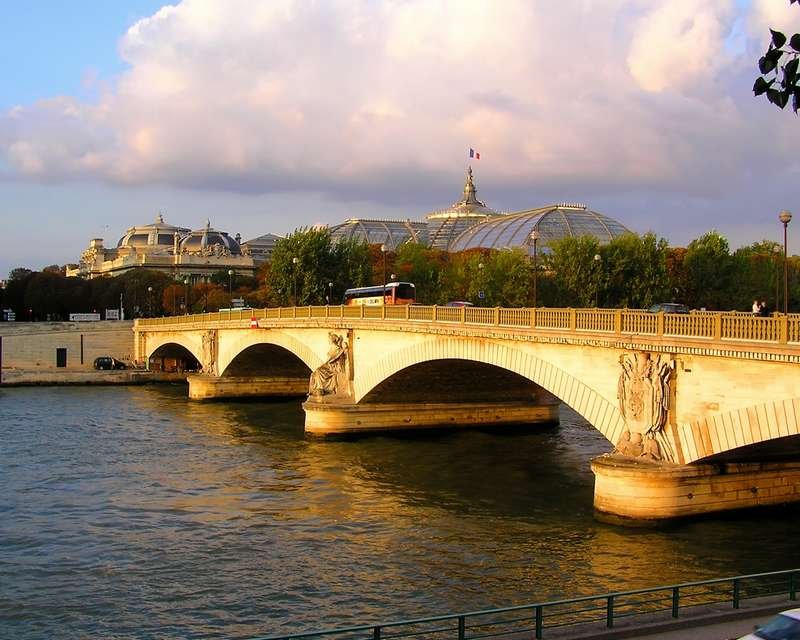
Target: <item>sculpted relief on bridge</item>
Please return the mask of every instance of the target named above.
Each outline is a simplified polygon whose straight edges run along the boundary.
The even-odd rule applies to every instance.
[[[345,398],[350,399],[351,395],[350,375],[351,369],[351,360],[349,356],[349,343],[345,337],[333,332],[329,332],[330,348],[325,362],[312,372],[309,382],[309,399],[319,402],[334,401]]]
[[[638,351],[624,354],[620,358],[621,370],[618,381],[618,398],[620,411],[625,420],[626,428],[616,445],[615,453],[631,457],[639,457],[655,461],[674,461],[674,455],[664,430],[668,414],[670,398],[670,382],[673,366],[672,360],[665,356],[652,354],[648,352]]]

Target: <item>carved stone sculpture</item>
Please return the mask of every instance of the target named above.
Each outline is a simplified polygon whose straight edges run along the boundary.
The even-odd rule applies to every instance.
[[[347,343],[343,336],[332,332],[328,334],[331,345],[326,361],[311,373],[309,385],[309,396],[316,397],[330,395],[347,394],[349,377]]]
[[[202,336],[202,349],[203,361],[202,365],[204,373],[213,374],[214,370],[216,351],[216,330],[210,330],[204,332]]]
[[[670,398],[669,387],[672,368],[672,363],[660,355],[654,356],[648,352],[635,352],[631,354],[624,354],[620,359],[621,371],[618,382],[618,394],[619,408],[625,420],[627,428],[616,445],[615,452],[626,456],[639,457],[651,460],[669,460],[673,457],[670,452],[670,447],[664,433],[664,428],[667,418]]]

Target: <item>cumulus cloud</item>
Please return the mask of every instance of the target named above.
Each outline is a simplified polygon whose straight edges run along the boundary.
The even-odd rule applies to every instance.
[[[732,0],[600,0],[557,4],[541,1],[416,0],[313,3],[295,0],[254,3],[244,0],[184,0],[134,24],[121,40],[120,53],[130,68],[91,104],[65,96],[18,107],[0,117],[0,148],[16,173],[44,180],[92,177],[114,183],[150,183],[262,192],[288,190],[359,193],[375,198],[407,180],[434,182],[462,160],[469,145],[482,150],[481,170],[498,184],[512,187],[563,182],[666,187],[680,183],[701,191],[740,170],[760,142],[738,103],[750,100],[749,85],[735,87],[744,94],[732,97],[726,74],[740,64],[723,46],[738,16]]]

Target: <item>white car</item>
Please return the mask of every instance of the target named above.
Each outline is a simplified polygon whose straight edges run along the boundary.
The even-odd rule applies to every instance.
[[[763,625],[758,627],[751,633],[738,639],[741,640],[800,640],[800,608],[781,612]]]

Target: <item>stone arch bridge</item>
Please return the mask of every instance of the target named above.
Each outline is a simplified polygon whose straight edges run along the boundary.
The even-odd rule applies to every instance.
[[[197,399],[269,395],[305,396],[306,431],[316,435],[467,425],[557,422],[559,402],[567,403],[607,438],[614,453],[594,459],[597,511],[626,518],[660,518],[800,499],[800,397],[800,316],[755,317],[737,313],[652,314],[636,310],[568,309],[507,309],[389,306],[385,307],[314,307],[225,312],[136,321],[135,330],[136,359],[150,363],[168,358],[198,372],[189,375],[190,396]]]

